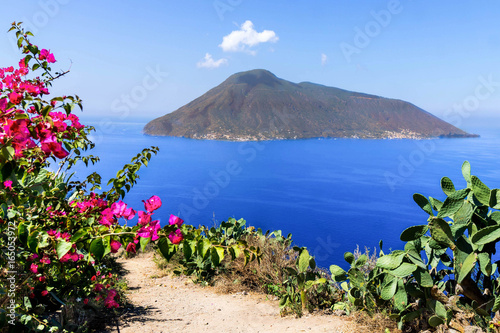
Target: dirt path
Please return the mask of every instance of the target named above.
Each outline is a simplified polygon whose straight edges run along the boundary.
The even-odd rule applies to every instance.
[[[161,273],[153,262],[151,253],[126,260],[119,259],[127,273],[125,277],[128,281],[130,290],[128,296],[133,305],[120,319],[117,325],[108,330],[113,333],[186,332],[216,332],[220,333],[233,332],[249,333],[262,332],[331,332],[345,333],[348,322],[334,316],[321,316],[309,315],[298,319],[291,317],[280,318],[278,302],[267,300],[265,295],[242,294],[228,295],[217,294],[210,288],[204,288],[194,285],[188,278],[169,277],[153,278]]]

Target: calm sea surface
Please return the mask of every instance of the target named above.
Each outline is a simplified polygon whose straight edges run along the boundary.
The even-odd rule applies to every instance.
[[[500,188],[500,131],[489,129],[475,129],[482,137],[475,139],[394,140],[318,139],[290,141],[243,142],[202,141],[179,138],[145,136],[140,132],[147,121],[125,122],[105,122],[94,120],[85,122],[96,127],[97,131],[93,136],[96,147],[92,153],[101,157],[101,162],[94,168],[77,168],[76,177],[82,179],[92,171],[98,171],[103,177],[103,183],[115,176],[117,171],[143,148],[154,145],[160,147],[160,153],[150,161],[149,167],[141,170],[139,182],[124,200],[137,210],[143,208],[142,201],[154,194],[160,196],[164,205],[155,215],[164,225],[171,213],[178,215],[190,224],[213,225],[230,217],[246,219],[248,224],[264,230],[281,230],[285,234],[292,233],[295,244],[308,247],[315,256],[319,265],[326,267],[334,263],[344,266],[343,252],[355,250],[356,246],[374,248],[380,240],[384,240],[384,250],[402,248],[403,244],[399,239],[400,232],[412,225],[426,223],[426,214],[413,202],[412,195],[416,192],[443,200],[445,196],[440,188],[440,179],[444,176],[450,177],[458,189],[466,186],[461,174],[461,165],[465,159],[471,162],[472,172],[492,188]]]

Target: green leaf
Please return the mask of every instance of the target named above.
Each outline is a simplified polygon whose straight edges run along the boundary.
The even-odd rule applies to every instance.
[[[415,240],[420,238],[421,237],[429,230],[428,225],[416,225],[418,226],[413,226],[406,229],[401,233],[400,239],[403,241],[407,242]]]
[[[340,267],[336,265],[332,265],[330,266],[330,270],[332,277],[332,278],[335,282],[339,282],[344,281],[347,277],[347,272]]]
[[[87,235],[88,233],[86,229],[83,228],[76,231],[71,238],[71,241],[75,243],[83,237]]]
[[[492,272],[492,266],[490,258],[488,254],[489,253],[479,253],[477,257],[480,264],[480,268],[482,273],[487,276],[490,276]]]
[[[467,161],[465,161],[462,166],[462,174],[464,178],[467,182],[467,183],[470,188],[471,180],[471,167],[469,162]]]
[[[455,247],[451,230],[449,224],[444,220],[440,218],[433,218],[429,220],[429,225],[431,232],[431,236],[437,243],[441,244],[445,244],[453,249]]]
[[[430,215],[433,216],[434,214],[430,203],[428,199],[424,196],[420,194],[416,193],[413,196],[414,201],[426,212]]]
[[[473,235],[471,240],[473,244],[478,245],[484,245],[495,241],[499,239],[500,237],[500,225],[494,225],[492,226],[486,227],[482,229],[481,229]]]
[[[182,244],[182,247],[185,260],[189,261],[191,257],[195,250],[195,242],[191,240],[184,240]]]
[[[476,258],[476,253],[472,252],[467,257],[463,263],[460,269],[459,275],[457,281],[460,284],[463,280],[470,272],[474,267],[476,263],[477,257]]]
[[[431,317],[430,317],[428,321],[429,325],[432,327],[436,327],[442,324],[444,324],[445,320],[442,318],[436,315],[435,315]]]
[[[385,300],[389,300],[395,295],[397,287],[398,282],[397,279],[392,279],[392,280],[385,284],[382,289],[381,292],[381,298]]]
[[[427,269],[427,265],[422,261],[422,259],[419,254],[413,251],[409,251],[411,252],[408,252],[408,257],[414,264],[423,269]]]
[[[494,305],[492,309],[492,312],[498,312],[496,311],[500,310],[500,296],[497,296],[495,299]]]
[[[500,209],[500,189],[495,189],[491,190],[490,198],[489,202],[489,206],[494,209]]]
[[[447,316],[446,308],[444,306],[441,302],[436,300],[434,310],[436,314],[437,315],[442,318],[446,320]]]
[[[407,263],[402,263],[400,266],[393,270],[389,271],[389,273],[397,277],[402,277],[400,278],[406,277],[412,273],[417,269],[417,266],[415,264]]]
[[[175,250],[175,246],[169,242],[167,238],[165,237],[160,237],[157,242],[158,248],[160,252],[161,255],[168,261],[169,261],[176,251]],[[187,244],[184,244],[185,247],[189,247],[190,246],[185,246]]]
[[[421,310],[417,310],[406,314],[401,318],[403,322],[411,322],[416,319],[420,317],[421,313]]]
[[[37,231],[35,231],[29,235],[27,241],[28,248],[33,252],[38,252],[38,238],[39,232]]]
[[[491,190],[475,176],[471,176],[471,183],[473,192],[478,201],[484,205],[489,206],[491,193]]]
[[[300,254],[298,260],[298,268],[301,273],[305,272],[309,266],[310,255],[307,249],[303,249]]]
[[[64,239],[60,239],[56,246],[56,251],[58,258],[59,259],[60,259],[67,253],[71,250],[73,243],[65,241]]]
[[[405,255],[404,251],[403,253],[392,253],[388,255],[385,255],[379,258],[378,259],[376,265],[378,267],[388,269],[394,269],[401,265],[402,262]]]
[[[18,226],[18,236],[19,240],[22,244],[26,244],[29,233],[29,229],[27,224],[23,222],[20,222]]]
[[[419,268],[415,270],[413,274],[416,280],[420,286],[429,288],[433,286],[434,285],[433,280],[430,274],[427,269],[426,269]]]
[[[215,265],[213,266],[218,266],[222,261],[224,258],[224,248],[223,248],[219,246],[214,246],[216,247],[212,247],[211,251],[211,255],[212,263]]]
[[[197,246],[198,254],[204,259],[208,251],[211,246],[211,241],[205,238],[204,238],[200,240],[199,239]]]
[[[455,192],[448,197],[444,202],[437,216],[438,218],[442,218],[451,216],[460,210],[465,201],[464,200],[471,189],[464,189]]]
[[[408,298],[407,293],[405,289],[404,283],[402,279],[398,279],[398,283],[397,290],[394,296],[394,304],[399,311],[404,311],[406,308],[408,302]]]
[[[241,251],[240,247],[237,244],[233,245],[230,249],[232,250],[234,257],[234,258],[238,258],[240,256],[241,252]]]
[[[101,260],[104,254],[105,250],[102,238],[97,238],[93,240],[90,246],[90,252],[94,259],[98,261]]]
[[[495,223],[500,225],[500,211],[495,211],[491,213],[489,217],[490,221],[494,221]]]
[[[473,208],[470,202],[464,201],[464,202],[460,209],[453,215],[454,225],[467,225],[470,221],[472,217],[473,213]]]
[[[365,254],[361,255],[360,255],[356,261],[354,265],[356,267],[360,267],[362,266],[367,262],[368,258]]]
[[[456,191],[453,183],[450,178],[446,177],[443,177],[441,180],[441,187],[444,193],[448,196],[452,194],[452,193]]]
[[[441,208],[443,204],[441,201],[432,197],[429,197],[429,201],[431,204],[431,205],[435,211],[439,211]]]
[[[140,237],[139,244],[140,244],[140,248],[142,252],[145,252],[146,247],[150,240],[150,238]]]
[[[344,254],[344,258],[350,265],[354,262],[355,258],[353,254],[354,253],[349,252],[345,252]]]

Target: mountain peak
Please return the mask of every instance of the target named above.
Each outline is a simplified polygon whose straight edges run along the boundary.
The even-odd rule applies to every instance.
[[[263,69],[248,70],[250,71],[240,72],[232,75],[223,83],[230,84],[245,84],[251,87],[256,86],[260,84],[272,87],[283,84],[279,81],[283,81],[281,79],[277,78],[274,74],[267,70]]]

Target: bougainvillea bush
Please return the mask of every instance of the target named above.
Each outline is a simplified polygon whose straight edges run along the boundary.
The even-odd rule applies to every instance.
[[[115,309],[123,302],[114,270],[104,264],[106,259],[121,248],[133,253],[151,241],[160,242],[162,248],[172,251],[183,239],[182,220],[172,215],[171,222],[162,228],[153,213],[162,205],[160,198],[154,195],[144,201],[144,210],[136,211],[121,200],[137,181],[137,173],[158,151],[157,147],[146,148],[136,156],[107,184],[112,187],[106,191],[101,191],[101,177],[96,173],[89,174],[83,181],[72,181],[70,169],[77,163],[98,163],[98,157],[88,154],[94,144],[88,139],[93,127],[82,125],[74,111],[82,108],[82,103],[78,96],[52,97],[49,90],[54,81],[69,72],[54,72],[51,67],[57,61],[53,53],[30,42],[32,34],[24,30],[20,23],[13,23],[10,31],[15,32],[22,57],[17,65],[0,68],[0,265],[0,326],[6,331],[72,331],[83,330],[89,318],[82,309]]]

